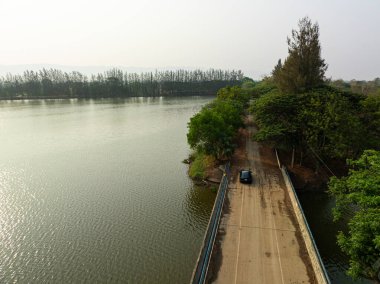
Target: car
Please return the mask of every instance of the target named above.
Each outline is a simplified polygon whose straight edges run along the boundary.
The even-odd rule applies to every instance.
[[[248,184],[252,183],[252,173],[250,169],[248,170],[243,170],[245,169],[241,170],[240,169],[239,174],[240,182],[243,183],[248,183]]]

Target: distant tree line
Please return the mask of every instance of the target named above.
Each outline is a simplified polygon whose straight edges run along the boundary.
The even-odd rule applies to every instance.
[[[111,97],[152,96],[189,95],[200,95],[215,94],[217,90],[228,85],[237,85],[243,78],[243,74],[240,70],[236,71],[234,70],[230,71],[211,69],[206,71],[198,70],[192,70],[160,71],[140,73],[128,73],[116,68],[105,72],[90,76],[86,76],[76,71],[67,73],[56,69],[43,69],[39,71],[26,71],[21,75],[16,75],[8,74],[0,78],[0,99],[11,99],[54,98],[88,98]]]
[[[331,80],[329,81],[329,85],[335,87],[339,89],[347,92],[351,92],[365,95],[367,96],[380,95],[380,78],[376,78],[370,81],[360,80],[355,80],[345,81],[341,79],[337,80]]]

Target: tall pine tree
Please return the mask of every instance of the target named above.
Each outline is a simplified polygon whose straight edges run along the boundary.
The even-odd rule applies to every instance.
[[[272,73],[275,82],[281,91],[289,93],[300,93],[311,89],[323,83],[325,71],[327,70],[327,65],[321,57],[321,47],[319,41],[319,26],[317,23],[313,24],[309,18],[305,17],[298,22],[299,30],[292,30],[291,38],[287,38],[288,46],[288,55],[282,67],[280,63],[276,66]]]

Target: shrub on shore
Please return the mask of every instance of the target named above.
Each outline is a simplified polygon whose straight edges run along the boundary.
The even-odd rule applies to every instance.
[[[189,176],[194,179],[198,180],[202,180],[206,178],[207,176],[207,169],[214,166],[215,162],[215,160],[213,157],[206,155],[202,153],[195,153],[194,155],[193,153],[194,160],[191,162],[189,170]]]

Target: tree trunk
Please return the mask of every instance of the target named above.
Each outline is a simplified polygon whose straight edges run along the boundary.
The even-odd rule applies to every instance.
[[[320,166],[320,163],[318,159],[316,162],[316,165],[315,174],[318,174]]]
[[[295,147],[293,146],[292,154],[291,167],[292,169],[294,166],[294,161],[295,151]]]

